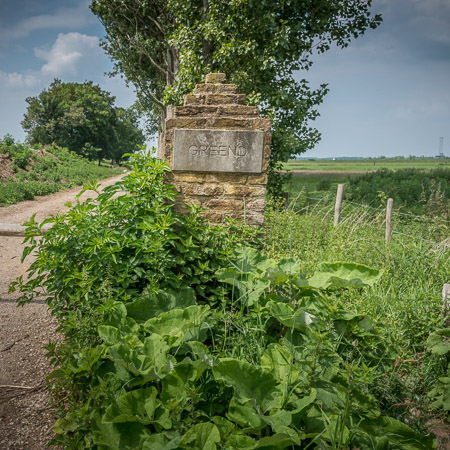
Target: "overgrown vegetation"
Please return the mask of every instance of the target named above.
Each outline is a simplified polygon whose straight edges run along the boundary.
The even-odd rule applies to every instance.
[[[447,355],[441,346],[444,324],[439,314],[437,287],[445,278],[445,250],[422,246],[385,245],[364,235],[363,227],[331,230],[312,215],[299,216],[273,208],[268,211],[263,243],[255,231],[239,225],[209,226],[201,217],[201,212],[193,205],[190,215],[180,216],[173,211],[174,189],[162,183],[167,164],[138,155],[133,157],[134,170],[119,183],[84,203],[76,203],[68,213],[51,217],[43,223],[28,222],[25,255],[37,251],[26,280],[19,278],[11,287],[20,291],[19,304],[24,304],[44,293],[64,339],[48,346],[49,357],[56,367],[50,378],[55,405],[59,410],[53,443],[69,448],[153,449],[352,448],[430,449],[437,445],[426,426],[431,411],[436,416],[449,408],[445,382],[433,386],[447,371]],[[44,223],[54,224],[39,243],[35,237]],[[425,343],[431,332],[442,333],[429,339],[430,352]]]
[[[84,158],[54,144],[45,147],[39,146],[32,147],[28,145],[15,142],[11,136],[7,135],[0,141],[0,157],[4,169],[11,168],[13,173],[11,175],[6,171],[7,178],[0,178],[0,207],[25,200],[31,200],[36,196],[46,195],[84,183],[91,180],[107,178],[123,171],[123,169],[100,166],[90,162]]]
[[[145,139],[143,134],[138,127],[139,115],[134,107],[126,109],[114,106],[115,98],[108,92],[103,90],[91,81],[80,83],[69,82],[65,83],[56,78],[50,85],[48,89],[44,89],[39,95],[25,99],[28,104],[22,125],[27,134],[27,141],[33,145],[39,144],[50,145],[54,143],[90,160],[96,160],[109,159],[119,163],[123,154],[138,151],[140,146],[144,144]]]

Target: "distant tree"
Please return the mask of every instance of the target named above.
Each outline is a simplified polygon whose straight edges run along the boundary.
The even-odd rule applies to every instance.
[[[53,142],[87,158],[91,160],[98,159],[99,163],[104,158],[112,159],[118,162],[124,153],[130,153],[138,150],[145,140],[144,136],[137,126],[137,115],[133,109],[127,110],[114,106],[115,98],[108,92],[103,90],[92,82],[78,83],[64,83],[55,78],[48,89],[44,90],[36,97],[30,97],[26,99],[28,106],[21,125],[28,134],[27,139],[32,144],[49,144]]]
[[[115,64],[115,71],[123,74],[127,80],[135,85],[139,99],[146,109],[152,130],[164,131],[164,119],[172,115],[172,105],[181,104],[183,94],[188,92],[210,72],[225,72],[230,82],[238,84],[250,104],[259,106],[263,116],[272,118],[273,136],[271,168],[275,169],[282,162],[313,147],[321,135],[309,123],[319,115],[315,109],[321,102],[327,90],[326,84],[313,91],[306,80],[294,78],[294,71],[303,71],[302,77],[312,64],[311,55],[327,51],[333,43],[342,48],[370,28],[377,28],[382,17],[370,13],[371,0],[132,0],[92,0],[91,8],[105,26],[106,34],[103,46]]]

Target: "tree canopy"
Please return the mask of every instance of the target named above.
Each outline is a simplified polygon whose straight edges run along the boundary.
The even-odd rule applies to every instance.
[[[55,143],[90,159],[96,159],[100,161],[104,158],[120,161],[123,154],[136,151],[144,142],[144,136],[137,126],[137,115],[133,109],[125,109],[114,106],[115,98],[108,92],[103,90],[92,82],[78,83],[64,83],[56,78],[48,89],[43,90],[38,96],[27,98],[28,107],[21,125],[28,134],[28,141],[32,144],[48,144]]]
[[[181,104],[182,95],[190,91],[207,73],[219,71],[227,74],[229,82],[238,84],[250,104],[259,106],[263,116],[272,118],[273,128],[272,168],[292,155],[301,153],[313,147],[321,136],[309,123],[318,116],[317,108],[327,91],[326,84],[312,90],[306,79],[299,80],[296,71],[304,72],[310,68],[313,54],[325,52],[334,44],[345,48],[351,40],[361,35],[369,28],[377,28],[382,17],[370,13],[371,0],[129,0],[93,0],[90,7],[104,25],[107,34],[102,45],[115,63],[115,70],[136,86],[138,97],[148,111],[152,129],[163,131],[165,118],[171,115],[171,105]]]

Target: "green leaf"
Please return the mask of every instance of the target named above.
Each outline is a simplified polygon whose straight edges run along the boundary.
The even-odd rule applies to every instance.
[[[281,381],[296,380],[298,377],[299,371],[294,365],[292,355],[284,348],[280,344],[269,344],[261,359],[261,365],[262,367],[270,370],[277,380]]]
[[[256,442],[255,440],[248,436],[242,435],[231,435],[226,441],[224,445],[224,450],[250,450],[255,448]]]
[[[231,358],[220,359],[219,364],[213,367],[213,374],[216,381],[221,381],[234,388],[236,397],[242,402],[246,402],[251,399],[254,405],[262,411],[266,411],[282,406],[285,393],[285,386],[279,383],[270,371],[251,364],[245,361]]]
[[[214,424],[210,423],[201,423],[193,426],[184,434],[181,440],[179,445],[183,448],[189,449],[208,450],[214,450],[218,447],[215,445],[221,442],[220,435],[218,428]]]
[[[122,366],[135,375],[142,375],[145,379],[150,380],[159,379],[163,378],[170,369],[170,362],[167,356],[169,348],[163,338],[155,333],[145,339],[144,344],[141,348],[131,349],[127,344],[116,344],[108,348],[107,353],[112,361]]]
[[[300,438],[295,438],[289,434],[285,433],[278,433],[271,436],[265,437],[259,440],[254,448],[255,449],[277,450],[281,450],[291,446],[300,444]]]
[[[319,271],[315,272],[313,276],[308,280],[309,286],[319,289],[336,288],[346,288],[357,287],[372,286],[382,277],[383,273],[382,271],[376,270],[360,264],[341,262],[337,262],[335,263],[321,263],[319,266]]]
[[[206,320],[210,314],[210,309],[208,305],[194,305],[184,309],[177,309],[160,314],[158,317],[150,319],[144,323],[144,327],[147,331],[168,337],[168,342],[171,347],[180,345],[184,342],[191,340],[196,340],[201,341],[201,335],[204,339],[206,335],[205,331],[209,329],[210,325]]]
[[[306,311],[301,308],[295,311],[290,305],[285,303],[279,302],[269,301],[266,306],[272,316],[282,323],[286,327],[301,331],[308,327],[313,323],[316,318],[314,315]]]
[[[169,289],[163,292],[151,292],[143,293],[139,299],[125,305],[129,316],[138,321],[144,321],[156,317],[161,313],[176,309],[182,309],[196,304],[195,297],[195,291],[189,287],[185,287],[178,291],[174,291]]]
[[[154,386],[146,389],[140,389],[124,393],[119,397],[107,408],[102,420],[105,423],[139,422],[145,425],[153,422],[155,410],[160,403],[157,399],[158,392]]]

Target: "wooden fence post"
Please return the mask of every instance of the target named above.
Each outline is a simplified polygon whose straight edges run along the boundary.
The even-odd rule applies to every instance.
[[[344,184],[338,184],[335,207],[334,220],[334,226],[336,226],[339,224],[342,205],[343,196],[344,188]]]
[[[287,209],[288,209],[289,205],[289,194],[290,193],[286,192],[283,194],[284,200],[284,208]]]
[[[393,203],[393,199],[389,198],[387,202],[386,215],[386,223],[385,242],[389,243],[391,239],[391,227],[392,219]]]

